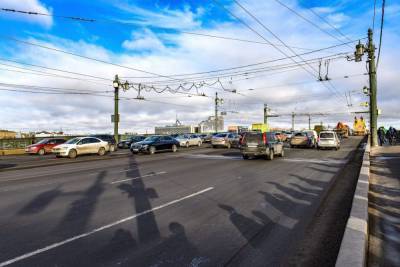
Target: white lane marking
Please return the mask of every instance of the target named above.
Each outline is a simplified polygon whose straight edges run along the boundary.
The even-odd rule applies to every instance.
[[[291,162],[302,162],[319,163],[324,163],[339,164],[343,164],[347,163],[348,160],[343,160],[325,159],[327,160],[316,159],[298,158],[286,158],[283,160]]]
[[[135,180],[147,177],[150,177],[158,175],[166,174],[168,172],[162,171],[160,172],[152,173],[144,175],[131,178],[123,179],[124,180],[119,180],[111,182],[111,184],[121,183],[124,182],[128,181]]]
[[[0,267],[3,267],[11,264],[31,257],[36,255],[50,250],[72,242],[79,239],[89,236],[101,231],[134,219],[138,217],[152,212],[172,205],[182,201],[199,195],[214,189],[214,187],[210,187],[194,193],[172,201],[166,203],[148,210],[133,215],[111,223],[100,227],[88,232],[75,236],[57,243],[52,244],[43,248],[30,252],[9,260],[0,263]]]
[[[231,156],[215,155],[197,154],[193,155],[190,155],[186,156],[187,158],[202,159],[220,159],[225,160],[223,159],[232,160],[242,160],[242,157],[240,156]]]

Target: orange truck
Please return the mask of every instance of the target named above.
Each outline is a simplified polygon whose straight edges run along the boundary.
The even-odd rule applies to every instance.
[[[343,138],[348,138],[350,133],[350,129],[348,125],[347,125],[342,122],[338,122],[337,126],[334,129],[334,130],[337,134]]]

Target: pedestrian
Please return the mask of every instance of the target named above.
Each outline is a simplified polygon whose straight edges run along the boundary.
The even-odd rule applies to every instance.
[[[382,128],[384,127],[380,127],[378,130],[379,145],[382,146],[384,143],[384,132]]]

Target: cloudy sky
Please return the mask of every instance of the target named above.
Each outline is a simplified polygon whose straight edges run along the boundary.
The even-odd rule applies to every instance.
[[[95,132],[113,132],[110,116],[113,111],[113,78],[117,73],[123,81],[127,80],[133,85],[129,90],[120,92],[121,132],[153,132],[155,127],[174,123],[176,116],[183,124],[196,124],[213,114],[215,91],[224,101],[219,110],[226,111],[225,125],[246,125],[262,121],[264,103],[268,104],[272,114],[280,115],[270,119],[271,126],[291,127],[291,112],[296,112],[296,128],[306,127],[309,119],[303,114],[312,113],[312,123],[322,122],[332,125],[339,120],[351,123],[355,115],[350,112],[365,110],[359,103],[367,101],[361,89],[368,84],[365,56],[362,62],[347,61],[346,55],[351,55],[358,40],[366,44],[367,29],[373,26],[374,1],[348,0],[315,1],[291,0],[240,0],[236,3],[229,0],[146,1],[112,0],[82,1],[40,0],[0,0],[0,8],[21,11],[37,12],[43,15],[31,15],[0,10],[0,106],[0,128],[25,131],[48,130],[63,130],[70,133]],[[378,106],[383,111],[378,123],[400,127],[399,83],[400,79],[398,64],[400,57],[400,2],[387,0],[380,61],[378,71]],[[374,42],[379,43],[381,1],[377,1]],[[143,100],[137,99],[139,83]],[[327,76],[331,80],[320,82],[318,78]]]

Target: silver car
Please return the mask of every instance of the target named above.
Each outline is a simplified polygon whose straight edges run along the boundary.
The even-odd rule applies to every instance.
[[[220,147],[224,147],[228,148],[235,147],[239,147],[239,137],[237,134],[233,133],[220,133],[215,135],[214,135],[211,140],[211,144],[213,148]]]
[[[183,134],[185,135],[180,135],[174,138],[179,142],[179,143],[181,147],[198,146],[200,147],[202,144],[202,139],[196,135],[192,134],[193,135],[187,134]]]
[[[97,154],[101,156],[110,151],[110,147],[108,142],[99,139],[94,137],[80,137],[71,139],[64,143],[56,146],[51,151],[58,157],[65,157],[74,158],[79,155],[88,154]]]
[[[318,149],[327,148],[333,148],[337,151],[340,147],[340,140],[336,132],[332,131],[321,131],[319,135],[317,145]]]

